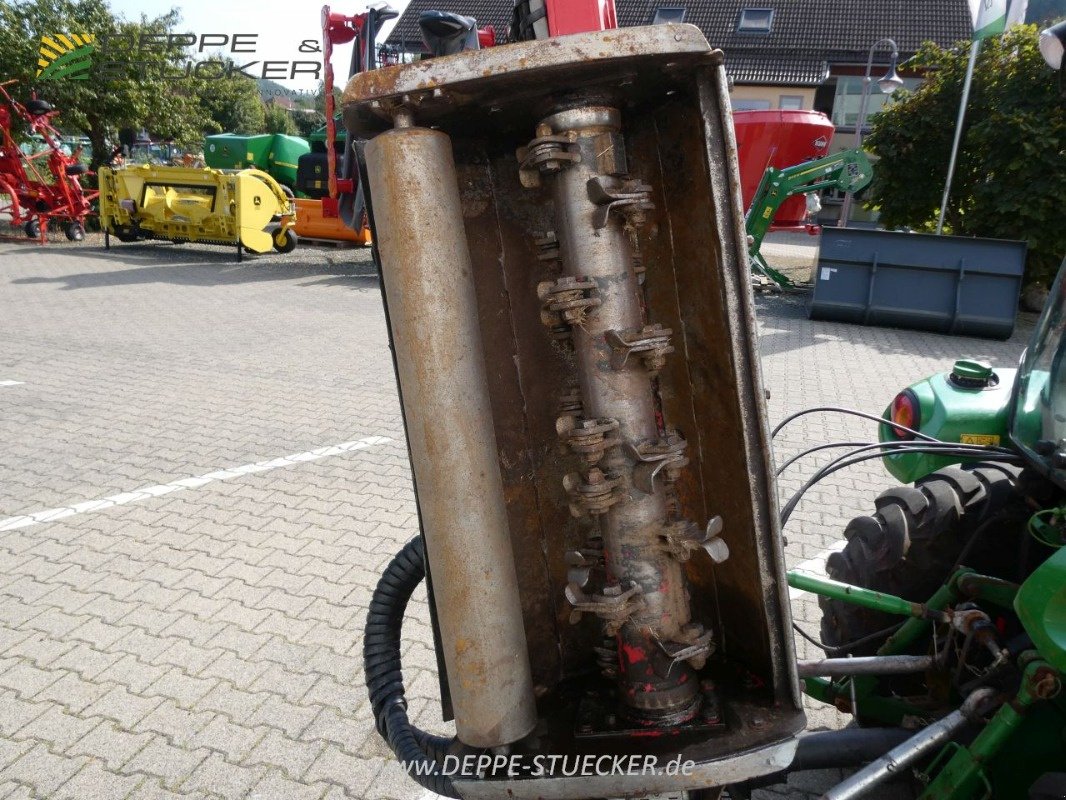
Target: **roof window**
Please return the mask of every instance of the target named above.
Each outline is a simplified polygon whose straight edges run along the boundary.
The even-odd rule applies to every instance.
[[[686,11],[684,7],[661,7],[657,8],[654,12],[652,20],[652,24],[678,24],[683,23]]]
[[[737,33],[766,34],[771,33],[774,12],[771,8],[742,8],[740,14],[737,25]]]

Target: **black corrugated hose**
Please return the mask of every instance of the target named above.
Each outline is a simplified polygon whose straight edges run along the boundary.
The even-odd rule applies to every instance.
[[[388,565],[378,583],[370,604],[364,638],[364,660],[366,681],[377,729],[413,779],[426,789],[449,798],[460,798],[450,778],[440,771],[445,754],[455,751],[458,743],[454,738],[433,736],[413,726],[408,718],[401,664],[401,630],[405,610],[415,589],[425,577],[423,545],[420,537],[415,537],[407,543]]]

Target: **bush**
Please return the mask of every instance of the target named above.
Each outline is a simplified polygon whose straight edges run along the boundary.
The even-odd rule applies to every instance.
[[[1026,282],[1049,283],[1066,252],[1066,226],[1061,221],[1066,193],[1066,103],[1059,94],[1057,78],[1039,54],[1036,26],[1015,26],[1003,37],[984,40],[976,66],[944,232],[958,235],[1027,240],[1029,248]],[[908,227],[928,231],[935,229],[969,52],[968,42],[949,50],[927,43],[908,65],[928,69],[926,80],[915,92],[905,94],[872,119],[872,130],[864,144],[878,159],[867,203],[879,209],[885,227]]]

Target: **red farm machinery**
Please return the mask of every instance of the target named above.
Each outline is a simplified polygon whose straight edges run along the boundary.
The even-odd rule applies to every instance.
[[[91,213],[90,203],[99,193],[83,189],[79,179],[88,173],[87,168],[79,162],[78,153],[68,154],[62,149],[60,133],[52,123],[58,112],[46,101],[35,97],[21,104],[10,95],[8,88],[14,81],[0,83],[0,217],[8,217],[12,226],[21,226],[28,238],[46,242],[48,226],[52,220],[60,221],[68,240],[77,241],[83,239],[85,218]],[[36,152],[23,150],[16,140],[15,131],[21,120],[32,141],[41,145]]]

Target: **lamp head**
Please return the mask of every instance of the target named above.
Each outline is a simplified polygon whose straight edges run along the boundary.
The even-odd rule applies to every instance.
[[[891,94],[897,89],[901,87],[904,83],[897,73],[897,68],[898,52],[893,50],[892,57],[888,71],[883,77],[878,80],[878,85],[881,91],[885,94]]]
[[[1059,86],[1061,94],[1066,98],[1066,19],[1042,31],[1039,38],[1039,48],[1046,62],[1052,69],[1057,71],[1059,76]]]
[[[1052,69],[1057,71],[1061,69],[1066,51],[1066,19],[1042,31],[1039,38],[1039,48],[1046,62]]]

